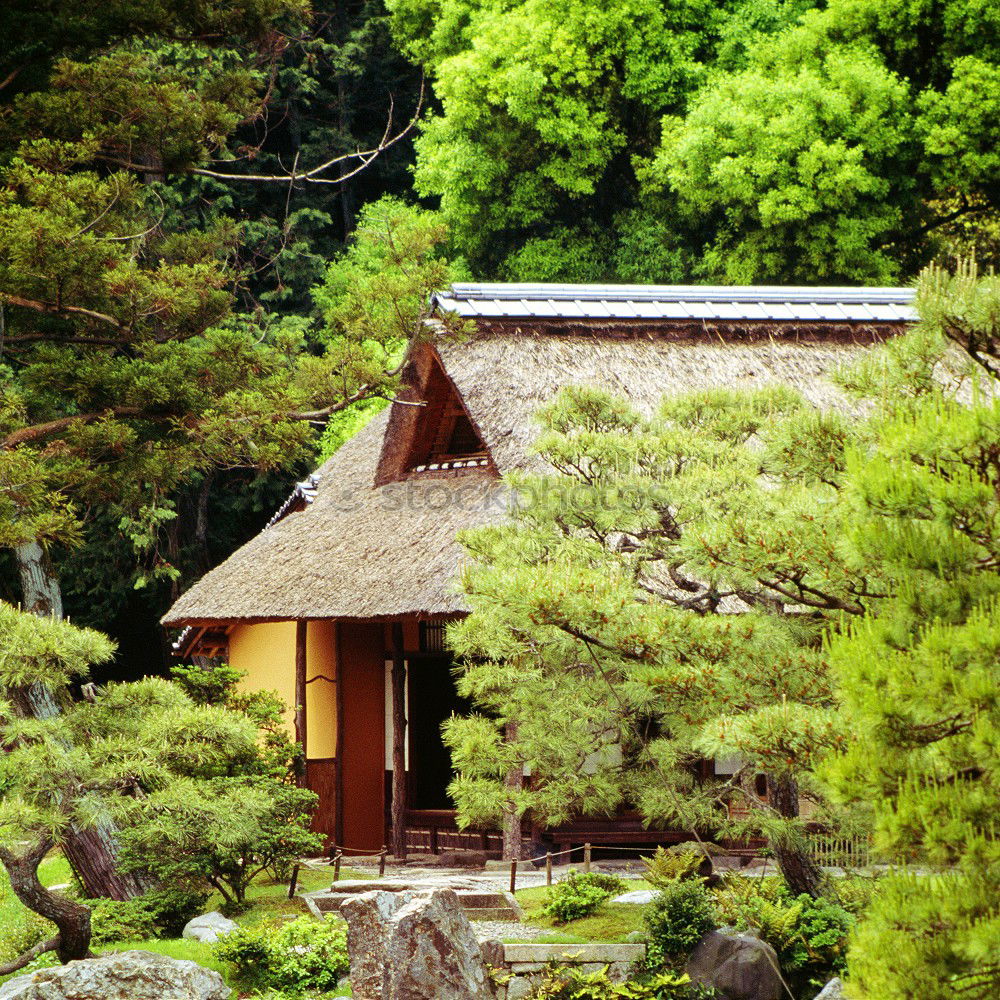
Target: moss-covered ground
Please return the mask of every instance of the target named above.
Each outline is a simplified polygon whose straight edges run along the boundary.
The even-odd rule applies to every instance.
[[[540,943],[580,943],[597,941],[621,943],[626,941],[631,932],[644,930],[642,917],[645,907],[641,905],[604,903],[592,915],[561,925],[542,912],[548,898],[549,889],[545,886],[520,890],[515,894],[525,913],[524,924],[545,929],[546,933],[530,940]],[[650,888],[647,882],[640,881],[629,881],[627,891]],[[511,936],[510,941],[518,940]]]

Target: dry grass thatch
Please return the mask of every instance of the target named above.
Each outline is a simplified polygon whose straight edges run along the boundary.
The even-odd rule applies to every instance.
[[[189,590],[163,619],[169,625],[216,621],[328,618],[368,619],[414,614],[434,615],[461,612],[465,606],[454,582],[463,556],[455,536],[460,529],[501,518],[506,507],[504,488],[492,470],[475,469],[440,478],[416,477],[378,487],[373,486],[387,420],[383,413],[319,469],[315,500],[304,510],[287,516],[257,536]],[[843,340],[741,339],[730,342],[638,336],[540,335],[517,330],[504,333],[488,332],[461,342],[440,345],[440,358],[484,438],[499,472],[531,466],[530,445],[538,429],[533,414],[565,385],[588,384],[625,396],[648,413],[664,395],[711,387],[758,387],[778,383],[796,388],[818,407],[842,407],[845,401],[827,375],[866,348]],[[886,324],[887,336],[899,330]]]

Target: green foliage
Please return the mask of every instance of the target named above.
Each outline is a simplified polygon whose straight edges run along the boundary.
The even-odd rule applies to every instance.
[[[529,995],[529,1000],[697,1000],[708,995],[696,987],[692,987],[687,976],[666,972],[620,983],[611,982],[606,970],[597,972],[584,972],[577,969],[555,965],[544,969],[538,987]]]
[[[314,430],[357,398],[391,395],[395,382],[380,358],[395,368],[404,343],[380,344],[376,328],[328,339],[314,331],[307,290],[354,225],[356,193],[375,197],[395,173],[387,170],[370,188],[357,176],[335,186],[261,181],[261,176],[281,177],[293,161],[302,172],[343,153],[358,167],[354,151],[379,145],[390,88],[397,96],[395,133],[416,102],[417,76],[388,45],[385,15],[376,0],[329,13],[298,0],[202,0],[152,11],[117,1],[86,13],[67,3],[51,4],[28,45],[0,73],[0,288],[4,330],[0,396],[0,546],[38,540],[50,546],[69,584],[67,609],[80,619],[111,625],[104,603],[124,618],[139,605],[148,618],[158,618],[172,582],[205,570],[253,528],[237,519],[248,507],[246,489],[277,473],[300,473],[314,455]],[[266,314],[260,299],[296,308],[302,315]],[[309,241],[331,225],[338,235],[321,248]],[[141,602],[129,593],[133,584],[152,592]],[[24,26],[14,17],[10,35],[20,37]],[[80,546],[69,557],[55,543]]]
[[[203,911],[208,895],[173,888],[149,892],[128,901],[106,899],[91,901],[92,942],[97,946],[129,941],[139,941],[155,937],[178,938],[187,922]]]
[[[783,972],[792,983],[811,994],[835,975],[842,974],[845,968],[848,937],[855,924],[853,916],[842,906],[826,898],[816,898],[803,894],[795,897],[778,881],[767,887],[729,879],[715,895],[716,918],[721,922],[755,934],[775,949]]]
[[[700,218],[717,212],[719,236],[705,258],[706,270],[736,284],[761,280],[887,282],[895,276],[899,258],[877,249],[901,225],[900,197],[906,190],[891,184],[893,170],[907,170],[912,124],[906,108],[907,87],[868,52],[836,50],[792,68],[765,63],[739,74],[723,77],[694,100],[687,116],[665,127],[662,150],[655,169],[678,194],[684,209]]]
[[[901,5],[876,0],[696,3],[668,7],[639,0],[605,7],[527,0],[512,3],[427,0],[389,0],[393,29],[401,46],[427,70],[440,104],[417,139],[416,188],[421,194],[438,196],[459,245],[479,266],[515,279],[568,281],[631,280],[684,281],[692,276],[733,281],[885,281],[914,273],[937,252],[978,246],[995,257],[996,240],[979,236],[992,228],[999,164],[993,141],[1000,108],[995,93],[1000,56],[996,15],[962,0]]]
[[[114,647],[106,637],[93,630],[80,628],[59,620],[38,617],[20,612],[4,602],[0,602],[0,690],[25,686],[36,682],[57,693],[72,680],[86,678],[91,665],[107,661],[113,653]]]
[[[331,918],[317,920],[311,917],[300,917],[279,926],[267,923],[241,928],[220,940],[214,947],[216,956],[233,966],[237,977],[244,986],[259,989],[277,989],[295,995],[307,991],[326,991],[334,988],[349,969],[346,925],[341,919]]]
[[[622,891],[624,883],[615,877],[591,873],[573,873],[551,887],[548,896],[548,901],[542,912],[559,923],[565,923],[588,916],[613,895]]]
[[[20,853],[39,862],[50,845],[57,845],[71,828],[120,822],[121,868],[151,874],[170,889],[121,905],[102,905],[98,930],[107,941],[127,936],[177,932],[188,915],[216,888],[233,907],[244,905],[247,885],[264,868],[276,869],[321,844],[307,829],[316,795],[289,782],[288,758],[282,771],[266,735],[250,715],[234,707],[195,703],[178,684],[156,678],[105,687],[86,701],[70,702],[65,684],[83,672],[92,653],[109,654],[108,641],[70,625],[0,607],[10,642],[2,690],[18,704],[41,697],[43,683],[52,693],[51,707],[62,704],[62,714],[45,710],[42,718],[22,717],[4,701],[0,715],[0,856],[8,863]],[[217,691],[232,687],[235,672],[222,670]],[[274,719],[274,705],[261,717]]]
[[[693,877],[698,871],[704,856],[694,850],[679,852],[669,852],[658,846],[652,856],[643,856],[641,859],[644,871],[643,878],[655,888],[663,890],[679,881]]]
[[[944,1000],[958,995],[983,1000],[996,996],[998,982],[995,971],[997,933],[1000,927],[997,902],[1000,885],[993,869],[970,876],[965,870],[930,876],[898,872],[883,880],[865,919],[860,921],[852,938],[849,956],[850,977],[867,995],[902,998],[915,982],[921,982],[921,1000]]]
[[[497,821],[501,806],[553,823],[574,814],[638,804],[651,820],[701,829],[720,825],[719,797],[737,796],[751,805],[751,822],[777,843],[794,843],[785,826],[798,826],[793,808],[773,816],[744,785],[745,775],[764,770],[819,797],[809,774],[816,758],[840,737],[830,711],[832,691],[821,647],[823,617],[785,614],[786,604],[801,603],[839,613],[860,585],[831,554],[836,518],[830,456],[843,451],[843,427],[837,420],[812,419],[800,396],[779,387],[747,395],[717,390],[670,398],[648,419],[598,390],[569,389],[543,413],[537,450],[553,471],[547,477],[510,477],[522,500],[509,522],[465,533],[462,540],[470,557],[462,581],[474,613],[449,629],[449,643],[466,658],[458,686],[491,716],[449,720],[444,734],[459,773],[450,790],[469,819]],[[726,791],[696,779],[695,761],[716,755],[737,756],[744,763]],[[524,766],[532,773],[532,784],[511,794],[504,775]],[[719,613],[737,593],[748,604],[745,615]],[[788,427],[811,444],[805,455],[787,446]],[[764,483],[764,460],[782,491]],[[808,570],[813,594],[795,584]]]
[[[222,895],[230,912],[239,912],[246,904],[246,890],[253,879],[267,868],[283,871],[298,857],[321,848],[322,838],[308,830],[317,795],[266,775],[253,776],[179,780],[148,796],[122,835],[123,865],[128,869],[148,872],[164,883],[204,892],[214,889]]]
[[[674,882],[663,887],[644,913],[644,921],[648,932],[646,962],[651,970],[682,963],[693,950],[704,934],[716,926],[711,899],[703,883],[699,879]]]
[[[588,3],[535,0],[513,3],[439,3],[434,0],[389,0],[394,31],[402,47],[428,70],[441,108],[424,123],[417,143],[418,155],[415,181],[418,193],[441,196],[441,207],[461,249],[491,268],[504,259],[506,274],[546,280],[597,280],[607,269],[595,234],[612,221],[607,209],[623,210],[638,187],[629,158],[655,140],[658,114],[678,107],[703,74],[700,59],[723,19],[718,5],[699,2],[671,7],[647,0],[629,0],[600,8]],[[577,228],[580,217],[592,220],[591,228]]]

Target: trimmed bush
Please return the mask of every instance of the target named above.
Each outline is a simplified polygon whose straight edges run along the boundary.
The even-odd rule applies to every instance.
[[[106,945],[127,941],[142,940],[157,937],[170,938],[179,937],[186,923],[202,911],[207,897],[203,894],[173,889],[152,891],[128,901],[105,899],[90,901],[93,943],[97,945]]]
[[[647,908],[644,919],[648,934],[646,958],[648,968],[657,969],[680,964],[687,958],[704,935],[716,926],[712,903],[708,892],[701,880],[680,880],[666,886]]]
[[[625,886],[624,882],[615,876],[595,873],[578,873],[572,872],[567,878],[551,887],[547,902],[541,911],[560,923],[566,923],[589,915],[611,896],[621,892]]]

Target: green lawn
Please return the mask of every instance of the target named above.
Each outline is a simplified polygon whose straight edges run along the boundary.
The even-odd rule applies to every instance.
[[[541,912],[548,898],[548,887],[543,887],[519,890],[515,895],[525,912],[524,923],[543,928],[550,932],[540,937],[531,939],[540,943],[581,943],[593,941],[601,941],[617,943],[625,942],[631,932],[644,930],[642,918],[645,907],[640,905],[604,903],[592,915],[564,924],[559,924]],[[651,888],[645,881],[629,881],[627,891]]]

